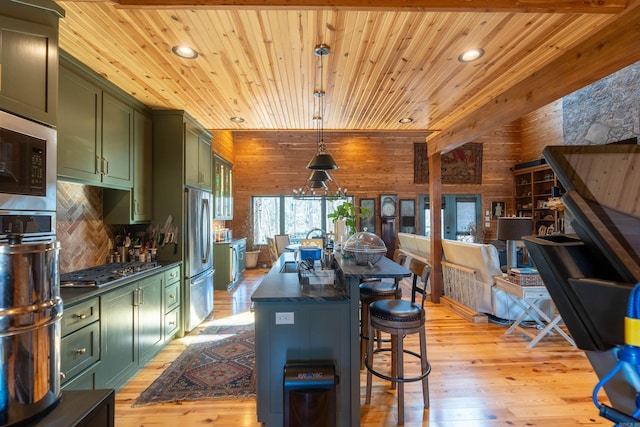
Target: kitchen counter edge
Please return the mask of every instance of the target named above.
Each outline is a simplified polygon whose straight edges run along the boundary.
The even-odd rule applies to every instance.
[[[411,274],[409,270],[387,258],[382,259],[372,267],[356,265],[352,260],[343,257],[338,253],[334,254],[337,264],[335,286],[304,286],[299,284],[298,274],[294,273],[281,273],[286,262],[294,262],[293,253],[285,251],[273,265],[271,269],[251,297],[253,302],[270,302],[331,301],[348,299],[346,288],[347,279],[386,278],[398,278],[407,277]]]
[[[166,271],[179,265],[183,265],[181,261],[177,261],[164,264],[163,262],[159,267],[145,271],[130,277],[126,277],[113,284],[99,288],[88,287],[80,288],[70,288],[60,287],[60,295],[63,301],[63,306],[68,306],[73,305],[88,299],[92,298],[128,285],[134,282],[142,280],[148,277],[153,276]]]

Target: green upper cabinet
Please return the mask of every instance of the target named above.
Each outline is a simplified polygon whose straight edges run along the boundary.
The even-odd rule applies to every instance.
[[[2,2],[0,13],[0,108],[7,111],[53,126],[57,126],[58,86],[58,19],[64,16],[64,11],[52,2],[42,2],[37,6],[29,6],[27,2]]]
[[[152,218],[152,172],[152,148],[153,144],[152,135],[152,121],[149,115],[136,110],[133,111],[133,190],[124,190],[105,188],[104,193],[103,216],[104,222],[110,224],[130,224],[150,222]]]
[[[211,136],[207,133],[198,128],[187,123],[185,130],[185,184],[211,191],[212,189],[212,159]]]
[[[98,172],[98,160],[100,156],[101,146],[102,92],[100,88],[67,69],[60,67],[60,84],[58,138],[58,175],[91,184],[100,184],[101,176]]]
[[[133,151],[133,108],[103,91],[102,128],[102,149],[99,163],[99,172],[105,185],[110,187],[131,188],[133,184],[133,169],[132,165]]]
[[[153,143],[152,136],[152,122],[151,118],[135,110],[134,115],[134,176],[133,199],[133,206],[132,213],[134,221],[150,221],[152,218],[152,148]]]
[[[59,120],[58,135],[58,176],[73,181],[112,188],[129,189],[133,187],[133,143],[134,111],[132,107],[112,94],[104,90],[90,79],[76,73],[65,67],[61,67],[60,74]]]
[[[214,156],[214,188],[213,192],[214,196],[214,219],[221,220],[229,220],[233,219],[233,174],[232,165],[221,158],[217,156]]]

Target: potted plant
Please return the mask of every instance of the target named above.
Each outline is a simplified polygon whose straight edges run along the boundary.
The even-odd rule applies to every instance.
[[[348,201],[344,201],[342,204],[338,205],[334,211],[326,216],[332,219],[336,234],[336,241],[340,242],[341,237],[345,238],[355,232],[356,228],[356,219],[366,217],[370,214],[370,210],[367,208],[354,206],[354,204]]]
[[[254,231],[254,226],[251,215],[250,210],[249,210],[245,218],[245,221],[242,228],[242,233],[246,238],[246,268],[257,268],[258,259],[260,252],[259,246],[255,244],[254,239],[255,236]]]

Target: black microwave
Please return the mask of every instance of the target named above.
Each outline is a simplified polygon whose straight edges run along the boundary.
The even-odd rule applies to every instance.
[[[52,128],[0,110],[0,211],[56,211],[56,131]]]
[[[46,196],[46,140],[41,139],[0,127],[0,193],[36,196]]]

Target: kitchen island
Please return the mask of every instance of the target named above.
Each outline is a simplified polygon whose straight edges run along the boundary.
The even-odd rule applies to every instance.
[[[410,271],[385,257],[372,267],[358,266],[349,259],[336,254],[336,279],[334,285],[300,285],[292,253],[284,252],[251,297],[255,308],[256,340],[257,405],[258,420],[267,426],[282,426],[284,414],[284,367],[289,363],[307,363],[320,366],[329,363],[334,365],[337,385],[335,392],[336,400],[337,426],[346,427],[360,424],[359,284],[364,278],[387,278],[398,279],[410,276]]]

